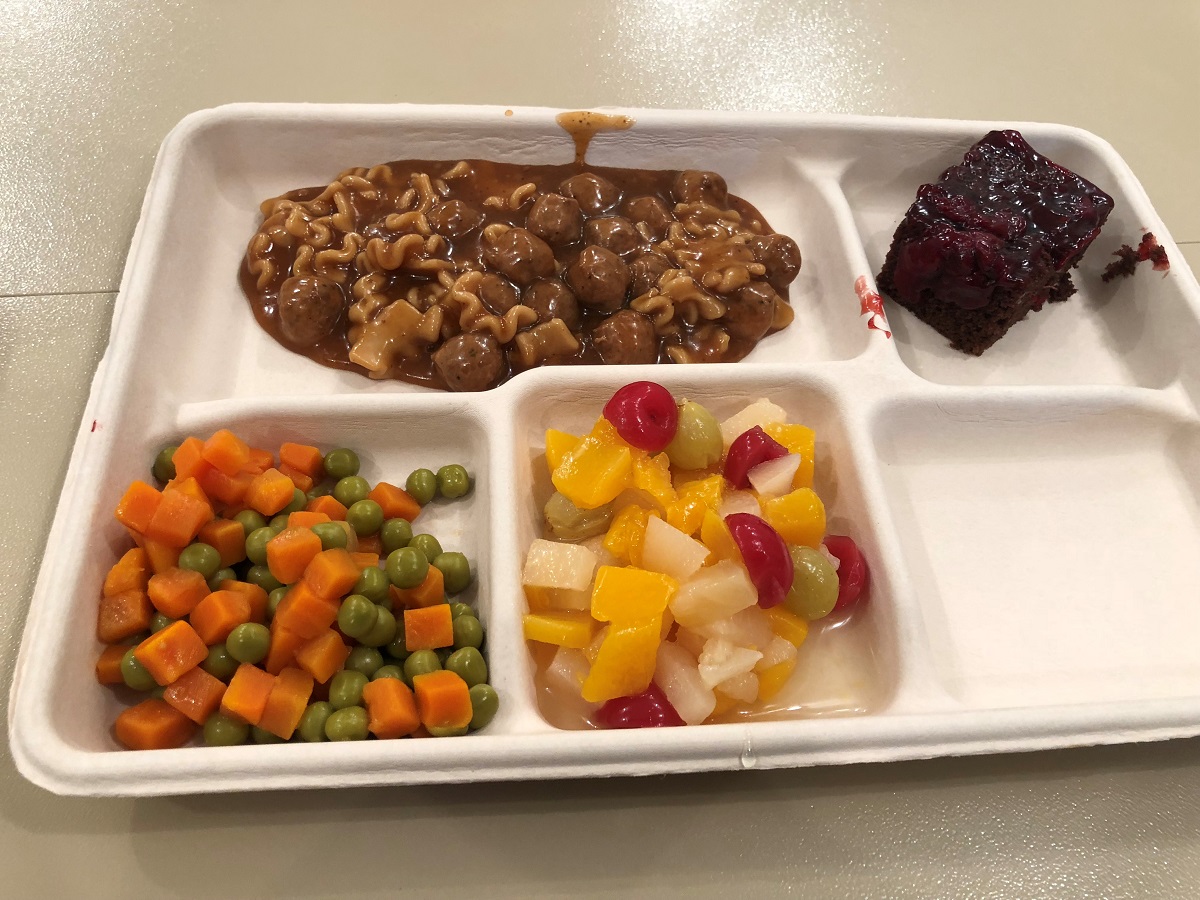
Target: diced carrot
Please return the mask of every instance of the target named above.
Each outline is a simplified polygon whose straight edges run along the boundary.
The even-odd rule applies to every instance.
[[[211,506],[210,500],[196,476],[184,478],[178,476],[166,484],[163,490],[164,494],[174,491],[181,493],[197,501]]]
[[[275,676],[264,671],[253,664],[243,663],[235,672],[222,699],[220,707],[222,713],[246,724],[255,725],[259,723],[264,709],[275,683]]]
[[[149,539],[145,539],[142,544],[149,561],[151,570],[155,573],[161,573],[176,567],[180,553],[180,548],[171,546],[161,541]]]
[[[121,712],[114,723],[114,732],[117,740],[127,748],[133,750],[170,749],[181,747],[193,737],[197,729],[196,725],[184,715],[163,700],[157,699],[148,699]]]
[[[327,682],[344,664],[351,650],[343,641],[338,632],[329,629],[301,646],[295,652],[295,663],[310,674],[318,682]]]
[[[357,551],[350,554],[355,564],[361,570],[368,568],[374,568],[378,566],[381,556],[377,553]]]
[[[377,534],[367,536],[359,537],[357,541],[357,547],[355,552],[367,552],[379,555],[382,551],[381,537]]]
[[[210,468],[198,477],[199,484],[207,496],[228,506],[241,503],[254,477],[251,473],[240,472],[230,476],[215,468]]]
[[[250,447],[250,458],[244,470],[253,475],[257,475],[275,466],[275,457],[270,451],[260,448]]]
[[[135,648],[134,655],[150,673],[159,685],[169,685],[186,672],[197,665],[207,657],[208,649],[204,642],[187,621],[176,621],[160,631],[151,635]]]
[[[313,487],[313,479],[304,473],[282,462],[278,468],[280,472],[288,477],[292,482],[294,487],[306,493]]]
[[[314,557],[304,572],[304,580],[317,596],[334,601],[346,594],[358,581],[361,571],[347,550],[340,548],[333,548],[321,552]]]
[[[250,460],[250,449],[248,444],[226,429],[221,429],[214,433],[203,445],[202,454],[203,459],[228,476],[236,475]]]
[[[192,477],[197,477],[212,466],[203,458],[204,443],[195,437],[189,437],[180,443],[173,456],[173,462],[177,479],[184,479]]]
[[[151,602],[158,611],[173,619],[180,619],[190,614],[195,608],[209,593],[208,585],[202,574],[193,570],[172,568],[150,577],[147,592]]]
[[[136,547],[126,552],[116,564],[111,568],[106,576],[103,587],[103,595],[108,596],[130,590],[145,590],[151,574],[149,560],[144,549]]]
[[[265,622],[269,597],[264,588],[254,584],[230,579],[220,582],[220,590],[233,591],[243,594],[250,604],[250,621],[261,624]]]
[[[405,608],[419,608],[430,607],[443,604],[445,600],[444,579],[441,570],[431,565],[428,570],[424,579],[420,584],[413,588],[407,589],[401,589],[391,586],[389,589],[395,603]]]
[[[291,665],[296,661],[295,657],[298,650],[310,640],[287,627],[280,625],[277,616],[270,627],[271,635],[268,654],[262,665],[268,673],[277,674],[286,667]]]
[[[384,519],[401,518],[412,522],[421,511],[421,506],[414,498],[403,489],[389,483],[380,481],[368,494],[368,498],[379,504],[383,511]]]
[[[288,528],[310,528],[314,525],[318,524],[327,523],[331,521],[330,517],[324,513],[305,510],[289,513],[288,522]]]
[[[410,652],[421,650],[431,650],[452,646],[454,641],[452,616],[449,604],[439,604],[431,607],[406,609],[403,614],[406,649]]]
[[[280,446],[279,455],[280,462],[308,475],[311,479],[323,476],[323,455],[319,449],[313,446],[285,442]]]
[[[155,611],[145,591],[134,589],[101,598],[99,606],[96,632],[98,640],[106,644],[114,644],[133,636],[148,629]]]
[[[251,620],[251,603],[243,593],[229,590],[219,590],[209,594],[201,600],[191,612],[189,620],[196,633],[207,647],[223,642],[234,628]]]
[[[124,525],[136,532],[144,534],[161,502],[162,494],[155,488],[141,481],[133,481],[122,497],[115,510],[115,518]]]
[[[272,516],[278,513],[292,501],[295,491],[292,481],[285,475],[274,468],[269,468],[253,478],[243,499],[249,507],[266,516]]]
[[[306,506],[306,510],[314,512],[321,512],[328,516],[330,520],[341,521],[346,520],[347,508],[331,495],[322,495],[309,501]]]
[[[457,673],[444,669],[413,677],[413,686],[421,723],[428,729],[454,729],[467,727],[472,719],[473,711],[467,684]]]
[[[198,499],[186,490],[167,490],[162,493],[162,498],[144,532],[148,539],[155,540],[176,548],[183,548],[194,539],[201,527],[213,518],[213,510],[207,502]]]
[[[309,641],[331,626],[337,616],[338,606],[336,600],[327,600],[315,593],[306,581],[301,581],[293,586],[282,600],[276,610],[274,622],[280,626],[292,630]]]
[[[229,567],[245,559],[245,530],[237,520],[217,518],[209,522],[201,528],[197,536],[198,540],[215,548],[219,552],[221,567]]]
[[[267,564],[271,573],[283,584],[293,584],[302,578],[308,565],[322,550],[322,540],[307,527],[295,528],[290,527],[276,534],[266,545]]]
[[[124,683],[124,677],[121,670],[121,661],[132,645],[115,645],[104,648],[96,662],[95,670],[97,681],[104,685],[115,685]]]
[[[282,670],[278,675],[258,723],[259,727],[285,740],[290,739],[308,704],[314,687],[314,678],[308,673],[296,668],[289,667]]]
[[[197,666],[182,675],[166,688],[163,694],[163,699],[194,722],[201,725],[218,709],[226,689],[226,685],[201,667]]]
[[[382,678],[365,684],[361,693],[369,716],[368,730],[380,739],[397,738],[409,735],[420,726],[421,720],[412,692],[403,681],[393,678]]]

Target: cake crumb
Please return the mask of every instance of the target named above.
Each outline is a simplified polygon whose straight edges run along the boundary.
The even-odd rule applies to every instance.
[[[1127,244],[1123,245],[1112,254],[1119,258],[1106,267],[1101,277],[1103,282],[1107,283],[1118,277],[1128,277],[1133,275],[1139,262],[1150,260],[1154,271],[1169,272],[1170,264],[1166,252],[1151,232],[1145,232],[1136,250]]]

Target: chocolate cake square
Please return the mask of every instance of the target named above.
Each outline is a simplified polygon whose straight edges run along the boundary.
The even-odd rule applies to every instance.
[[[946,170],[936,183],[922,185],[898,228],[877,281],[880,291],[941,333],[958,350],[979,356],[1031,310],[1039,310],[1045,302],[1063,301],[1076,292],[1069,273],[1098,234],[1114,205],[1111,197],[1090,182],[1036,152],[1016,130],[992,131],[968,150],[961,163]]]

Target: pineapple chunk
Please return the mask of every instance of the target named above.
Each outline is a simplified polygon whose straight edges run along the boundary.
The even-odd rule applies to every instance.
[[[764,398],[756,401],[721,423],[720,428],[724,445],[726,450],[738,436],[757,425],[763,427],[785,423],[787,419],[787,413],[780,407]]]
[[[679,581],[687,580],[702,567],[709,553],[707,547],[658,518],[652,517],[647,520],[642,554],[642,566],[649,570],[666,574]]]
[[[789,493],[793,488],[793,480],[801,461],[798,455],[790,453],[784,456],[761,463],[748,471],[748,478],[760,501]]]
[[[695,631],[705,638],[724,638],[739,646],[761,651],[768,647],[775,637],[768,614],[756,605],[747,608],[727,618],[696,627]]]
[[[686,627],[695,628],[730,616],[757,603],[757,592],[746,571],[741,565],[730,561],[721,561],[710,567],[701,569],[697,574],[681,585],[671,601],[671,610],[677,622]]]
[[[711,689],[728,680],[747,673],[753,672],[756,664],[763,658],[763,653],[738,646],[723,638],[715,638],[707,641],[698,660],[698,671],[701,679],[705,686]]]
[[[716,697],[712,690],[705,686],[700,677],[696,661],[685,649],[671,642],[663,642],[659,645],[654,679],[685,723],[691,725],[701,724],[711,715],[716,707]]]
[[[525,564],[522,581],[525,587],[553,588],[574,591],[588,590],[597,564],[596,554],[583,546],[537,539],[530,547]]]

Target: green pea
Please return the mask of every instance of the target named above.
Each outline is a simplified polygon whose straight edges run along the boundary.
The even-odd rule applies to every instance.
[[[465,735],[468,730],[467,726],[456,727],[444,726],[430,726],[426,729],[432,737],[455,737]]]
[[[379,666],[371,676],[371,680],[374,681],[384,678],[393,678],[399,680],[403,680],[403,671],[401,667],[393,664]]]
[[[469,694],[472,705],[473,715],[469,726],[471,730],[480,730],[490,723],[498,711],[499,703],[498,696],[494,688],[487,684],[476,684],[469,689]]]
[[[341,709],[362,704],[362,689],[368,681],[368,677],[361,672],[344,669],[334,674],[329,686],[329,701],[334,709]]]
[[[374,628],[376,620],[376,606],[367,598],[359,594],[351,594],[344,599],[339,608],[337,619],[339,629],[346,635],[357,640]]]
[[[152,617],[150,628],[151,634],[156,633],[164,629],[177,620],[171,618],[160,612],[156,612]]]
[[[235,627],[229,634],[225,643],[229,655],[239,662],[255,664],[263,660],[268,654],[270,643],[270,633],[266,626],[256,623],[244,623]]]
[[[176,473],[173,461],[173,457],[178,447],[173,444],[162,448],[158,453],[153,461],[151,470],[154,478],[160,483],[164,484],[174,478]]]
[[[252,726],[250,730],[253,742],[256,744],[277,744],[286,742],[283,738],[258,726]]]
[[[246,509],[237,513],[233,518],[241,524],[245,535],[249,536],[253,531],[266,526],[267,522],[264,516],[256,511],[251,509]]]
[[[203,728],[204,743],[208,746],[234,746],[244,744],[249,737],[250,727],[219,712],[210,716],[206,721]]]
[[[390,657],[402,663],[411,655],[406,646],[406,640],[403,630],[403,622],[402,618],[397,618],[397,631],[396,636],[391,643],[388,644],[386,650]]]
[[[125,684],[132,689],[139,691],[151,691],[157,686],[157,682],[145,667],[134,655],[134,651],[131,647],[123,656],[120,664],[120,668]]]
[[[346,520],[358,536],[369,536],[377,533],[383,523],[383,511],[381,507],[376,501],[369,499],[361,499],[351,505],[347,511]]]
[[[430,673],[441,669],[441,665],[436,653],[430,650],[419,650],[411,653],[403,663],[403,669],[406,681],[411,688],[413,678],[418,675]]]
[[[401,589],[408,589],[413,588],[422,583],[426,576],[429,567],[428,558],[419,550],[413,547],[408,547],[394,551],[388,555],[386,562],[386,574],[392,584]]]
[[[402,518],[393,518],[384,522],[379,531],[383,554],[389,554],[395,550],[408,546],[413,536],[411,525],[408,521]]]
[[[456,464],[451,464],[441,467],[438,471],[436,477],[438,490],[442,497],[449,499],[458,499],[470,492],[471,484],[470,476],[463,466]]]
[[[290,589],[288,586],[281,586],[270,591],[268,595],[267,616],[268,619],[273,619],[279,605]]]
[[[323,522],[311,526],[311,530],[320,538],[323,550],[346,548],[348,541],[348,537],[345,530],[340,524],[332,522]]]
[[[470,565],[465,555],[459,552],[453,551],[441,553],[431,560],[431,564],[442,572],[444,584],[444,590],[448,593],[459,593],[470,585],[472,578]]]
[[[285,512],[280,512],[269,521],[269,526],[276,535],[288,527],[288,523],[289,513]]]
[[[205,671],[222,681],[229,681],[235,673],[239,665],[238,661],[230,655],[224,643],[219,643],[209,648],[206,659],[200,665]]]
[[[436,495],[438,485],[436,475],[432,470],[425,468],[419,468],[410,473],[406,481],[406,490],[420,505],[424,506],[433,500]]]
[[[358,580],[351,591],[356,594],[360,594],[376,604],[387,605],[390,609],[391,599],[389,591],[389,581],[385,572],[377,567],[368,567],[362,571]]]
[[[676,434],[665,450],[673,467],[685,470],[705,469],[715,464],[723,453],[723,441],[719,424],[714,416],[702,405],[693,401],[684,401],[679,410]]]
[[[451,609],[452,619],[457,619],[463,616],[475,616],[474,609],[468,604],[460,602],[453,602],[449,604]]]
[[[247,558],[255,565],[265,565],[267,561],[266,544],[276,536],[276,532],[269,526],[263,526],[252,531],[246,538],[245,550]]]
[[[839,593],[839,582],[837,573],[825,555],[818,550],[805,546],[794,546],[789,548],[794,570],[793,584],[784,601],[791,612],[809,621],[821,619],[832,611]]]
[[[353,450],[346,448],[338,448],[328,452],[323,459],[323,467],[326,474],[332,479],[339,480],[343,478],[357,475],[360,469],[360,461],[358,456]]]
[[[237,574],[232,568],[226,567],[218,569],[216,573],[206,581],[210,591],[219,590],[223,581],[237,580]]]
[[[312,488],[307,492],[307,496],[310,501],[323,496],[329,496],[332,492],[333,482],[323,480],[321,482],[314,484]]]
[[[335,485],[333,489],[333,496],[341,503],[348,508],[357,502],[366,499],[371,489],[365,478],[355,475],[342,478]]]
[[[344,664],[345,670],[357,672],[369,678],[383,665],[383,657],[379,650],[365,646],[360,646],[352,649]]]
[[[375,648],[387,645],[394,639],[396,631],[396,620],[392,612],[382,606],[375,606],[376,620],[371,630],[365,635],[359,639],[360,643],[367,647]]]
[[[326,740],[325,729],[327,721],[334,710],[331,704],[326,701],[318,701],[309,705],[305,710],[297,727],[297,733],[301,741],[308,742],[321,742]]]
[[[221,567],[219,552],[211,545],[201,542],[194,542],[181,551],[177,565],[180,568],[199,572],[207,582]]]
[[[459,649],[466,647],[480,648],[483,641],[483,629],[479,620],[473,616],[462,616],[453,620],[454,648]]]
[[[437,538],[430,534],[416,534],[409,543],[410,548],[418,550],[423,554],[426,560],[432,560],[442,554],[443,550]]]
[[[365,740],[369,734],[368,728],[369,720],[366,710],[357,704],[337,710],[330,715],[325,724],[325,733],[330,741]]]
[[[453,652],[444,663],[444,668],[457,674],[471,687],[487,682],[488,672],[486,663],[480,651],[473,647],[464,647]]]
[[[307,504],[308,500],[306,493],[295,487],[291,502],[279,514],[284,515],[304,510]]]
[[[269,593],[274,590],[284,585],[272,574],[266,565],[253,565],[247,572],[246,581],[250,583],[258,586]]]

